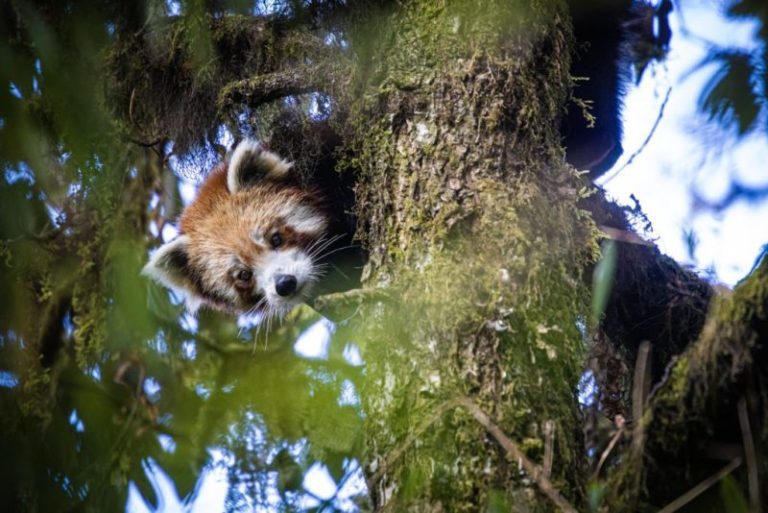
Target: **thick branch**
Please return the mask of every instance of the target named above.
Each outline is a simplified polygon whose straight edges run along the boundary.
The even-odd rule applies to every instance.
[[[316,91],[324,91],[326,82],[320,78],[320,66],[304,66],[296,68],[265,74],[231,82],[222,89],[218,98],[219,107],[236,104],[245,104],[253,108],[265,103],[288,96]]]
[[[729,297],[718,299],[698,340],[679,356],[651,397],[644,419],[647,436],[644,464],[654,466],[647,473],[647,488],[653,491],[652,502],[663,505],[665,499],[672,499],[722,463],[714,461],[717,455],[707,449],[714,444],[729,444],[744,448],[742,454],[751,459],[756,448],[765,445],[765,398],[768,391],[768,371],[765,347],[768,340],[768,257],[756,269]],[[745,439],[744,430],[748,413],[752,414],[750,433],[763,433],[763,440]],[[750,484],[743,487],[753,492],[752,502],[757,502],[759,498],[754,497],[757,464],[750,467]],[[748,403],[750,412],[740,411],[736,405],[740,403],[744,411]],[[764,478],[765,465],[761,469]],[[678,479],[684,475],[689,479]]]
[[[211,18],[198,25],[191,25],[183,19],[169,20],[118,40],[107,57],[107,82],[111,108],[132,138],[144,141],[166,139],[175,141],[174,150],[178,153],[215,135],[216,126],[235,117],[245,104],[254,107],[287,96],[321,89],[326,91],[336,83],[333,78],[345,61],[340,47],[328,44],[320,37],[303,26],[291,25],[280,19],[254,17],[226,16],[219,19]]]

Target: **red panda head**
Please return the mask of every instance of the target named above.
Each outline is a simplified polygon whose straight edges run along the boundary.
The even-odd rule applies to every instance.
[[[142,273],[183,294],[188,308],[194,312],[201,304],[232,313],[263,313],[267,315],[283,315],[294,306],[308,299],[312,287],[321,274],[317,259],[324,246],[329,222],[320,196],[317,192],[300,187],[290,164],[251,140],[245,140],[238,145],[229,161],[216,168],[206,180],[195,199],[182,213],[179,237],[157,249]]]

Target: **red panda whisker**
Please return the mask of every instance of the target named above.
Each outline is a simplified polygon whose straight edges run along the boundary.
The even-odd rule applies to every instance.
[[[321,237],[313,242],[307,247],[306,251],[309,255],[310,254],[319,246],[325,243],[328,239],[328,237]]]
[[[313,252],[318,251],[322,248],[327,247],[332,244],[344,237],[344,234],[338,234],[331,237],[325,237],[323,240],[322,238],[320,243],[313,249]]]
[[[360,247],[360,245],[358,244],[352,244],[350,245],[344,246],[337,248],[335,248],[319,257],[318,256],[318,260],[326,258],[331,255],[343,250]]]
[[[319,238],[310,244],[306,251],[309,253],[316,247],[321,244],[325,243],[329,238],[324,236],[320,238]]]
[[[253,315],[257,313],[258,313],[260,307],[263,306],[266,301],[266,296],[263,296],[263,297],[247,310],[246,309],[245,315]]]
[[[335,242],[344,236],[342,234],[326,239],[323,243],[314,248],[310,247],[310,248],[307,252],[309,257],[313,259],[324,250],[326,249]]]

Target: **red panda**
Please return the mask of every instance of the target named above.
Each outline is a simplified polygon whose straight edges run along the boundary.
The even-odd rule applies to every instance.
[[[194,200],[181,214],[179,236],[159,248],[143,269],[143,274],[182,294],[189,309],[194,312],[202,305],[230,313],[257,313],[280,316],[311,297],[312,289],[323,273],[322,257],[339,237],[329,236],[332,218],[327,200],[321,189],[302,185],[290,163],[269,151],[253,140],[244,140],[236,148],[228,162],[222,163],[207,177]]]

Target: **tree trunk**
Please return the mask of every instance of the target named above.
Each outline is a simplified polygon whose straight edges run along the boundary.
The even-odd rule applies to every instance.
[[[432,2],[413,2],[375,20],[378,37],[372,42],[364,89],[353,109],[357,160],[363,179],[358,192],[358,212],[370,255],[365,286],[386,288],[391,301],[368,305],[363,316],[368,379],[364,397],[369,455],[369,489],[377,511],[470,511],[507,504],[517,511],[551,511],[553,497],[541,493],[543,481],[552,482],[561,501],[581,502],[584,457],[575,392],[586,351],[582,328],[588,321],[583,271],[595,255],[595,229],[578,202],[585,186],[564,162],[556,127],[569,85],[568,26],[558,5],[521,2],[455,3],[437,8]],[[515,444],[516,452],[502,446],[466,406],[475,405]],[[533,461],[544,478],[538,485],[526,464]]]

